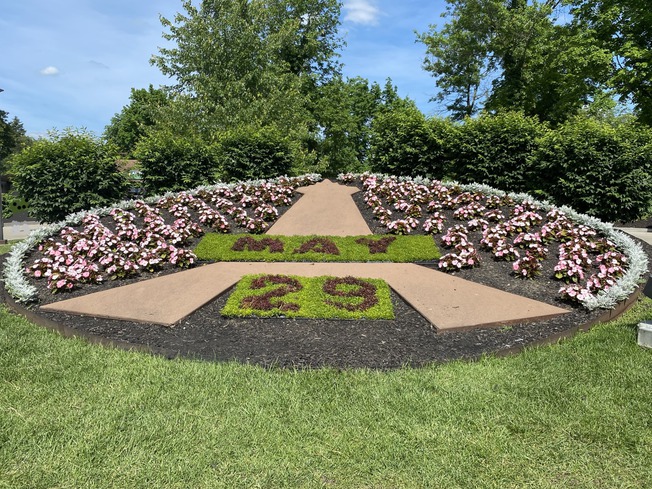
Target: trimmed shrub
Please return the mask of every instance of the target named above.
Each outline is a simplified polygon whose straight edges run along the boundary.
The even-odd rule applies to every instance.
[[[485,184],[507,191],[538,193],[535,182],[539,179],[535,178],[537,168],[533,167],[530,160],[537,148],[537,139],[547,133],[547,127],[539,122],[537,118],[528,117],[518,112],[507,112],[494,115],[483,115],[476,119],[467,118],[455,133],[450,145],[451,167],[449,177],[464,183],[475,182]]]
[[[635,124],[625,124],[614,126],[588,118],[577,118],[566,123],[553,132],[546,134],[539,142],[539,147],[536,157],[539,168],[539,184],[546,194],[559,205],[568,205],[580,212],[592,215],[606,221],[631,221],[649,214],[652,198],[652,130]]]
[[[266,179],[291,173],[293,158],[292,148],[288,141],[276,130],[272,128],[255,129],[251,128],[241,128],[225,134],[220,139],[218,145],[218,164],[220,172],[220,178],[226,181],[243,181],[255,179]]]
[[[378,114],[373,122],[369,160],[372,171],[377,172],[398,175],[421,176],[440,179],[446,175],[446,156],[449,136],[453,129],[452,124],[446,120],[434,119],[428,120],[416,107],[405,107]]]
[[[116,165],[116,152],[112,146],[104,144],[85,131],[68,130],[62,133],[51,132],[48,139],[41,139],[11,158],[10,162],[13,179],[14,191],[30,201],[30,212],[42,222],[57,222],[70,213],[100,206],[106,206],[122,198],[127,188],[124,176],[120,174]]]
[[[152,133],[139,141],[134,152],[137,159],[141,161],[142,175],[142,182],[146,190],[150,194],[185,190],[203,184],[213,183],[214,175],[217,166],[213,149],[203,141],[197,138],[177,136],[170,133],[161,131]]]

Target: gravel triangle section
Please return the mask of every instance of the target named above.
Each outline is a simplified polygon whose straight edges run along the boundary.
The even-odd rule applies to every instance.
[[[439,331],[457,331],[481,327],[498,326],[553,317],[569,312],[564,309],[462,279],[417,264],[371,263],[305,263],[221,262],[156,278],[43,306],[42,310],[159,324],[172,326],[228,290],[245,275],[262,273],[307,276],[351,276],[382,279]]]
[[[316,184],[298,189],[296,190],[304,195],[268,229],[267,234],[288,236],[295,235],[348,236],[371,235],[372,232],[359,211],[351,196],[360,190],[358,188],[334,183],[327,179]]]
[[[307,276],[323,276],[377,278],[385,280],[390,287],[440,331],[454,331],[507,324],[553,317],[564,314],[569,311],[551,305],[482,285],[415,264],[386,263],[220,262],[144,281],[42,306],[43,310],[172,326],[227,291],[245,275],[262,273]],[[359,189],[326,180],[297,190],[304,194],[267,232],[277,235],[320,235],[343,236],[368,235],[372,233],[351,197]]]

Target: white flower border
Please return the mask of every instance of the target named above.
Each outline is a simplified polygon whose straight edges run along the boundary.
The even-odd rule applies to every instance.
[[[580,302],[589,310],[600,309],[613,309],[622,301],[626,299],[638,288],[642,278],[648,271],[648,258],[642,247],[629,236],[614,228],[612,224],[604,222],[594,217],[582,214],[567,206],[558,207],[547,201],[540,201],[525,193],[504,192],[484,184],[465,184],[454,181],[441,182],[448,186],[457,185],[464,191],[479,192],[489,195],[508,196],[516,200],[527,200],[539,206],[546,211],[557,209],[561,211],[578,224],[584,224],[601,232],[615,244],[628,258],[628,269],[615,285],[606,290],[600,290],[597,294],[591,295]],[[423,177],[413,177],[401,176],[398,180],[428,185],[434,181]],[[379,179],[391,177],[391,175],[376,173],[364,173],[360,174],[347,174],[355,177],[372,176]],[[339,174],[338,179],[345,175]]]
[[[448,180],[445,185],[457,185],[465,191],[479,192],[489,195],[508,196],[516,200],[529,200],[545,210],[558,209],[579,224],[584,224],[602,232],[617,245],[628,258],[629,266],[624,276],[619,279],[616,284],[607,290],[601,290],[597,294],[589,296],[581,302],[589,310],[600,308],[610,310],[634,292],[648,269],[648,258],[640,245],[624,233],[613,228],[613,225],[587,215],[579,213],[567,206],[558,207],[546,201],[538,201],[528,194],[505,192],[483,184],[463,184]],[[136,200],[143,200],[147,203],[152,204],[163,198],[177,194],[169,191],[165,194],[141,199],[122,201],[112,206],[96,208],[71,214],[60,222],[44,226],[32,232],[26,239],[15,245],[6,260],[1,280],[9,294],[18,302],[27,303],[34,301],[37,296],[37,289],[28,282],[24,273],[25,260],[28,252],[44,239],[58,233],[62,228],[80,224],[84,216],[91,212],[103,217],[115,208],[130,209],[134,207]],[[257,185],[264,183],[277,183],[281,178],[293,181],[306,178],[314,182],[319,182],[322,178],[320,174],[308,174],[297,177],[282,177],[266,180],[254,180],[229,184],[221,183],[208,186],[200,186],[186,192],[194,196],[201,191],[209,191],[221,188],[231,189],[243,184]],[[409,181],[419,184],[429,185],[433,180],[420,177],[398,177],[399,181]],[[353,176],[373,176],[380,179],[391,176],[383,174],[364,173]]]
[[[133,209],[137,200],[144,201],[149,204],[153,204],[163,198],[173,196],[180,192],[167,192],[167,193],[142,199],[125,200],[108,207],[99,207],[70,214],[63,220],[59,222],[43,226],[29,234],[27,238],[16,244],[5,261],[3,273],[0,282],[4,282],[4,286],[9,294],[18,302],[26,304],[37,300],[37,289],[27,281],[24,273],[26,257],[29,251],[35,247],[43,240],[61,231],[64,227],[79,225],[85,215],[91,213],[101,216],[106,216],[115,208],[126,209]],[[220,182],[213,185],[205,185],[183,192],[194,195],[202,191],[210,191],[222,188],[232,189],[240,185],[259,185],[265,183],[277,183],[284,178],[290,182],[307,179],[315,183],[322,180],[322,176],[318,174],[308,174],[294,177],[281,176],[276,178],[252,180],[227,184]]]

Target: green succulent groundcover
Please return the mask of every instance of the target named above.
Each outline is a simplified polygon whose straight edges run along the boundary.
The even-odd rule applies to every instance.
[[[326,262],[415,262],[435,260],[440,257],[440,252],[432,236],[419,235],[405,236],[378,235],[337,237],[333,236],[296,236],[217,234],[210,233],[206,235],[196,247],[195,253],[199,259],[215,261],[243,261],[292,262],[303,261]]]
[[[346,277],[341,278],[328,276],[312,277],[303,277],[288,275],[257,274],[244,276],[237,285],[221,311],[222,315],[230,317],[284,317],[322,319],[395,319],[390,296],[390,289],[385,281],[378,279]]]

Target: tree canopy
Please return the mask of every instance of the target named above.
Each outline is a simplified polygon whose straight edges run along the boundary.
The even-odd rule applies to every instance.
[[[155,125],[160,116],[160,112],[168,103],[168,97],[163,89],[156,89],[150,84],[148,89],[132,89],[129,102],[123,109],[112,118],[110,123],[105,129],[104,136],[107,141],[115,145],[123,155],[131,156],[138,141],[146,134],[147,130]]]
[[[610,52],[599,44],[592,31],[576,24],[564,21],[567,13],[561,0],[532,1],[522,0],[447,0],[448,6],[444,16],[450,19],[439,31],[434,24],[427,33],[418,34],[418,39],[427,46],[424,68],[432,73],[441,92],[436,99],[448,102],[447,108],[457,120],[472,115],[484,108],[489,111],[519,110],[528,116],[537,116],[540,120],[560,123],[579,111],[606,87],[612,57]]]
[[[6,161],[8,157],[20,151],[33,142],[33,139],[27,136],[22,123],[16,116],[9,121],[9,115],[6,111],[0,110],[0,173],[5,172]]]
[[[167,112],[173,121],[183,114],[192,127],[208,135],[224,129],[246,124],[261,127],[272,125],[289,132],[307,130],[310,118],[309,103],[312,88],[338,74],[337,51],[343,44],[337,33],[341,5],[335,0],[203,0],[197,8],[188,0],[183,3],[184,14],[178,13],[173,20],[160,18],[167,31],[163,37],[173,43],[173,47],[161,48],[159,55],[152,57],[152,63],[175,81],[168,89],[175,95],[176,110]]]
[[[574,0],[571,2],[574,21],[578,28],[594,32],[600,46],[611,53],[611,84],[619,94],[622,100],[633,103],[640,121],[648,125],[652,125],[652,10],[648,0]]]

